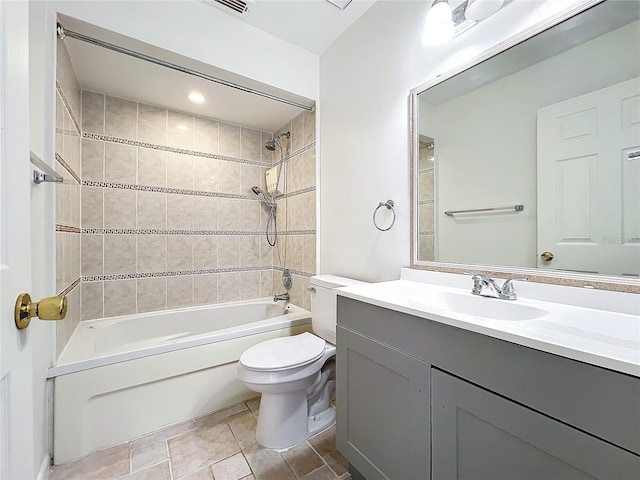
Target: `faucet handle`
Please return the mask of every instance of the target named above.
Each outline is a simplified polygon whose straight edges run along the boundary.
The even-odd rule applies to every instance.
[[[526,281],[528,277],[524,276],[526,277],[521,277],[508,279],[504,281],[501,291],[501,298],[512,300],[516,300],[517,298],[513,285],[513,281]]]
[[[472,294],[479,295],[481,294],[484,284],[485,286],[488,282],[488,277],[485,276],[480,274],[473,274],[472,279],[474,283],[472,290]]]

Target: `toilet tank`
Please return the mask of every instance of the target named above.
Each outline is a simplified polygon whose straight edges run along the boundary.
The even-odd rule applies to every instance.
[[[334,289],[336,288],[365,283],[357,280],[331,275],[319,275],[310,278],[311,294],[312,329],[315,334],[332,344],[336,343],[337,301],[337,295]]]

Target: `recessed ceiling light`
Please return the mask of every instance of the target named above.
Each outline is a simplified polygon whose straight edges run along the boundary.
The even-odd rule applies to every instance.
[[[197,104],[201,104],[205,102],[205,98],[201,93],[193,91],[188,94],[188,97],[190,101]]]

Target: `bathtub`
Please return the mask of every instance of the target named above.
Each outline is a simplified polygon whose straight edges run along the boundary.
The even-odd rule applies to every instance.
[[[73,460],[99,449],[125,442],[171,425],[197,417],[247,399],[256,395],[236,379],[236,365],[242,352],[251,346],[268,339],[311,331],[311,312],[290,304],[286,305],[265,299],[180,309],[81,322],[55,365],[48,370],[48,377],[54,380],[54,460],[56,464]]]

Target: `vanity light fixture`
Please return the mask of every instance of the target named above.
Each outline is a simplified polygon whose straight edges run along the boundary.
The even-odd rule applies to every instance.
[[[194,103],[199,104],[200,104],[204,103],[205,99],[205,97],[200,93],[195,91],[191,91],[188,95],[189,100]]]
[[[444,44],[453,38],[454,34],[454,26],[451,7],[448,0],[434,0],[426,16],[425,30],[423,36],[422,41],[425,46],[434,46]]]
[[[478,21],[484,20],[502,8],[505,0],[468,0],[465,10],[465,17],[467,20]]]

